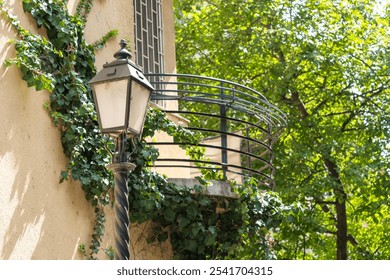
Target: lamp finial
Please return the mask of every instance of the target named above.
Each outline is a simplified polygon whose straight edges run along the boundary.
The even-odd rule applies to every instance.
[[[114,54],[114,57],[117,59],[130,59],[132,58],[132,54],[126,49],[127,43],[125,39],[122,39],[119,44],[121,48],[121,49]]]

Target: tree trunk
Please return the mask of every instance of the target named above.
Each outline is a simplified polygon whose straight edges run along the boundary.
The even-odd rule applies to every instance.
[[[347,230],[346,207],[345,200],[342,202],[337,202],[336,205],[337,227],[337,259],[340,260],[346,260],[347,258],[347,243],[348,239]]]
[[[337,186],[335,187],[334,191],[336,198],[336,202],[337,234],[337,251],[336,258],[339,260],[346,260],[348,256],[347,251],[348,234],[347,227],[346,202],[347,197],[345,192],[341,181],[339,172],[336,165],[333,161],[328,158],[325,158],[324,161],[327,168],[330,176],[335,180]]]
[[[328,171],[329,176],[336,182],[336,186],[333,191],[336,197],[336,204],[335,202],[337,225],[336,223],[337,231],[336,235],[337,237],[337,243],[336,241],[337,251],[336,258],[339,260],[346,260],[348,257],[347,249],[348,235],[347,225],[346,202],[347,196],[344,190],[343,186],[337,166],[335,162],[331,157],[330,154],[324,154],[323,157],[324,163]],[[304,103],[301,99],[298,92],[293,91],[291,97],[291,101],[296,105],[298,110],[299,110],[301,119],[304,120],[310,115],[306,108]],[[279,51],[280,58],[280,62],[284,64],[285,62],[283,53]],[[348,124],[346,122],[345,126]]]

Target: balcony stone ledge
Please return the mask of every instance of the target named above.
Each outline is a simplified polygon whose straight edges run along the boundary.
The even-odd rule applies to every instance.
[[[214,181],[209,181],[210,184],[207,186],[204,193],[207,195],[214,196],[218,196],[232,198],[238,198],[238,195],[231,190],[231,186],[228,182],[220,181],[216,181],[212,180]],[[190,188],[192,188],[196,185],[199,185],[199,181],[197,179],[189,178],[169,178],[168,181],[174,183],[178,185],[183,186]]]

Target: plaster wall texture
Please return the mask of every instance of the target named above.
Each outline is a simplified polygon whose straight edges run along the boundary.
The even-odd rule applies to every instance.
[[[88,247],[94,224],[94,216],[93,209],[85,199],[79,182],[70,180],[59,184],[60,173],[66,166],[68,159],[64,156],[61,144],[59,131],[53,124],[43,105],[49,101],[49,93],[45,91],[36,92],[34,88],[28,88],[19,71],[15,66],[5,67],[4,61],[16,55],[12,44],[8,40],[16,38],[16,33],[3,17],[0,17],[0,177],[0,259],[84,259],[78,248],[83,242]],[[120,37],[133,42],[133,13],[131,1],[121,0],[107,0],[103,1],[95,1],[86,28],[86,38],[90,44],[112,29],[119,29],[118,40],[111,40],[106,47],[96,53],[96,66],[99,71],[103,64],[112,60],[112,54],[117,51]],[[147,244],[146,240],[152,233],[151,222],[140,225],[131,225],[131,242],[132,257],[138,259],[164,259],[171,258],[172,252],[169,242],[162,244]],[[44,30],[37,30],[33,18],[23,13],[21,1],[11,0],[4,4],[21,22],[22,26],[44,36]],[[175,45],[172,40],[173,28],[172,0],[164,0],[163,4],[165,31],[170,44]],[[106,233],[102,245],[103,249],[113,246],[113,208],[107,207],[106,212],[107,216]],[[165,63],[168,71],[174,71],[174,56],[170,54],[165,57],[173,60]],[[76,8],[77,0],[69,0],[68,7],[71,12]],[[103,260],[108,258],[102,251],[98,257]],[[166,50],[175,51],[167,45]]]
[[[93,213],[78,183],[72,181],[59,184],[59,176],[67,162],[62,150],[59,132],[42,106],[49,101],[49,94],[44,91],[36,92],[33,88],[28,88],[19,71],[16,67],[5,67],[4,60],[15,57],[14,47],[7,42],[11,39],[16,38],[15,32],[5,20],[0,18],[0,125],[0,233],[0,259],[76,259],[81,258],[78,249],[79,244],[88,241],[92,232],[93,218]],[[13,14],[17,15],[24,27],[37,33],[44,34],[43,30],[36,30],[32,19],[23,13],[20,1],[9,1],[8,6]]]

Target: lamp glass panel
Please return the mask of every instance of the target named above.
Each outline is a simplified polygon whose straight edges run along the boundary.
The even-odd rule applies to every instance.
[[[99,112],[101,125],[103,130],[110,129],[108,128],[125,127],[126,100],[128,92],[127,86],[128,82],[128,78],[123,80],[119,80],[102,83],[94,85],[94,89],[97,101],[97,104]]]
[[[149,89],[142,86],[137,82],[133,81],[131,87],[131,101],[129,119],[129,127],[135,131],[138,135],[141,132],[144,124],[144,120],[151,92]]]

